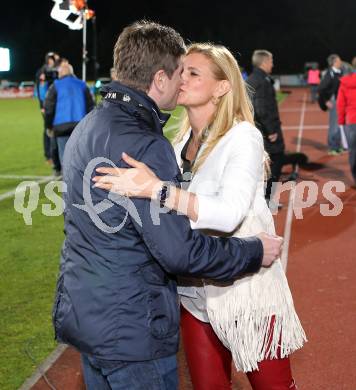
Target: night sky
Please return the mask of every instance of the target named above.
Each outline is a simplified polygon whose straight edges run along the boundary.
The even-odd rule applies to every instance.
[[[254,49],[266,49],[272,52],[275,58],[275,66],[274,73],[302,73],[305,61],[318,61],[324,68],[326,57],[331,53],[335,52],[348,62],[356,53],[356,0],[337,1],[333,0],[318,1],[312,0],[226,1],[216,0],[212,2],[182,0],[178,1],[104,0],[88,0],[89,7],[96,11],[98,48],[99,76],[107,76],[112,63],[112,50],[117,37],[124,26],[138,19],[146,18],[172,26],[182,34],[186,41],[210,41],[226,45],[232,50],[241,65],[250,71],[250,58]],[[51,0],[28,1],[2,1],[0,12],[0,46],[10,48],[11,52],[12,68],[10,72],[0,73],[0,77],[18,81],[33,79],[36,71],[42,64],[46,52],[51,50],[56,51],[71,61],[77,74],[81,76],[81,50],[82,32],[69,30],[66,26],[50,18],[50,12],[54,4]],[[92,27],[89,22],[88,33],[88,50],[90,59],[92,52]],[[93,76],[93,60],[88,63],[88,79]]]

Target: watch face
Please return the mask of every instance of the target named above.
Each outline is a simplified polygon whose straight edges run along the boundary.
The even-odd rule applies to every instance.
[[[181,181],[186,182],[190,182],[192,180],[192,176],[193,176],[192,172],[188,171],[187,171],[183,173],[182,178],[183,180]]]

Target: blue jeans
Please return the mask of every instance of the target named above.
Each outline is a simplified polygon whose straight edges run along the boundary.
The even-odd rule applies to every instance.
[[[61,166],[63,165],[63,158],[64,154],[65,146],[69,138],[69,134],[68,136],[62,136],[56,137],[56,142],[57,140],[59,158]]]
[[[310,86],[311,102],[314,103],[317,101],[318,95],[318,85],[316,84],[311,84]]]
[[[337,112],[335,99],[332,99],[333,106],[329,111],[329,119],[328,140],[328,146],[330,150],[336,150],[340,149],[341,145],[341,137],[340,130],[338,124]]]
[[[174,390],[178,389],[177,361],[175,355],[158,359],[138,362],[116,361],[107,361],[95,358],[82,354],[81,357],[85,382],[87,390]]]

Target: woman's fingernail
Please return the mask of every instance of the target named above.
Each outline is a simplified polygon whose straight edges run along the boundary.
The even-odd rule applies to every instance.
[[[95,182],[98,181],[97,177],[93,177],[92,180],[93,181]]]

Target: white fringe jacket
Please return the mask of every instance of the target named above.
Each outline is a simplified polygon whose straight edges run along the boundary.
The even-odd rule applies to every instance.
[[[263,268],[256,274],[237,279],[232,283],[218,284],[208,280],[191,279],[183,282],[189,286],[179,288],[182,305],[201,321],[210,322],[218,337],[231,352],[236,368],[245,372],[257,369],[257,363],[265,359],[267,355],[273,358],[277,358],[277,349],[280,345],[282,358],[300,348],[306,340],[306,336],[295,311],[291,293],[279,259],[269,268]],[[248,122],[241,122],[230,129],[218,143],[194,176],[188,189],[197,195],[199,202],[199,216],[196,222],[191,221],[191,228],[201,229],[212,235],[226,234],[238,237],[255,235],[263,231],[274,234],[275,230],[273,218],[264,198],[264,153],[263,140],[260,132]],[[181,167],[181,152],[190,135],[189,131],[182,141],[175,146],[177,162]],[[271,335],[271,320],[273,316],[275,320],[273,330]]]

